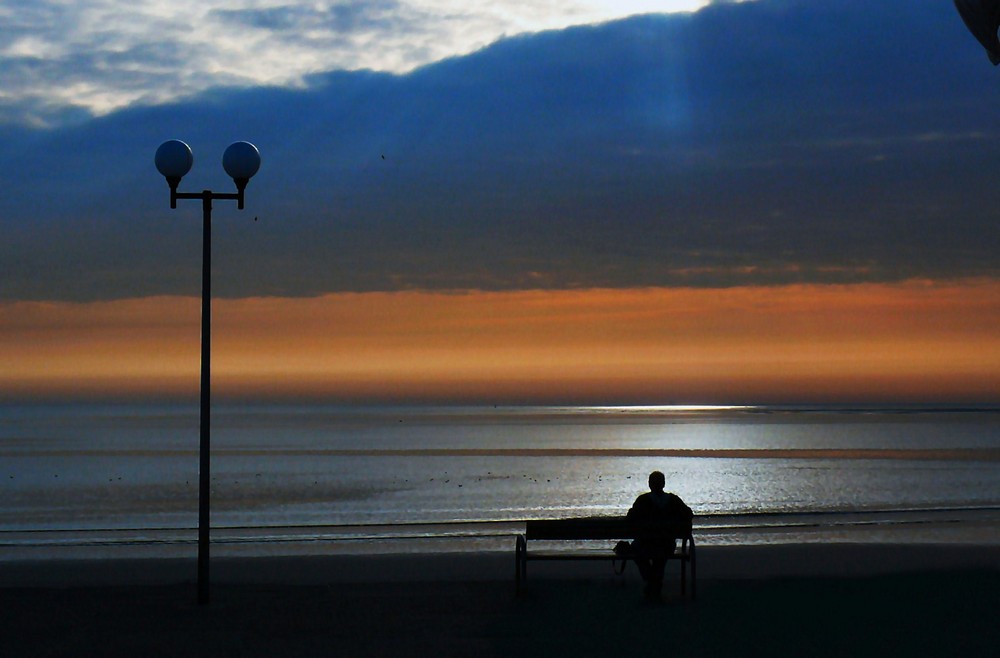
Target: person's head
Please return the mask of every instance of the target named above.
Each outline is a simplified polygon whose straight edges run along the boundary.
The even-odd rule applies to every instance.
[[[665,485],[665,477],[663,473],[659,471],[654,471],[649,475],[648,482],[650,490],[656,492],[663,492]]]

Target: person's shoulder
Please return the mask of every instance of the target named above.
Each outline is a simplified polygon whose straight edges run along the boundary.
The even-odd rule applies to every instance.
[[[650,495],[648,492],[639,495],[635,500],[628,512],[629,517],[643,512],[650,506]]]
[[[639,495],[636,499],[636,504],[643,506],[651,506],[655,505],[655,495],[651,492],[646,492]]]
[[[675,494],[671,493],[668,493],[668,506],[675,510],[682,510],[687,515],[692,514],[691,510],[681,498]]]

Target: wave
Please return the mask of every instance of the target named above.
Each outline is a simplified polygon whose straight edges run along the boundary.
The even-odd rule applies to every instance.
[[[996,540],[994,529],[1000,522],[1000,506],[979,506],[923,509],[852,511],[830,510],[796,512],[756,512],[732,514],[700,514],[695,517],[695,535],[708,543],[738,543],[752,536],[764,534],[773,538],[787,537],[798,540],[809,534],[813,539],[867,531],[913,531],[944,526],[960,526],[975,531],[981,527]],[[273,545],[319,545],[336,547],[354,544],[379,544],[383,550],[392,551],[409,542],[431,542],[431,546],[443,540],[495,541],[495,549],[504,549],[506,541],[523,532],[524,520],[468,520],[464,521],[372,524],[256,526],[252,525],[222,525],[212,528],[212,544],[222,546],[255,546],[266,552]],[[114,547],[190,546],[197,543],[197,527],[184,527],[23,530],[0,530],[0,549],[15,550]]]
[[[597,458],[638,457],[706,458],[721,459],[893,460],[1000,462],[1000,448],[791,448],[709,449],[637,448],[442,448],[362,449],[286,448],[213,448],[213,454],[240,457],[410,457],[593,457]],[[0,450],[0,456],[65,457],[189,457],[198,455],[198,449],[36,449],[28,451],[15,450]]]

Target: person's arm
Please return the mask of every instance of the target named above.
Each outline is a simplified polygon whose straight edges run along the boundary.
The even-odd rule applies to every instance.
[[[680,497],[673,494],[669,494],[672,496],[671,501],[672,515],[680,519],[687,521],[693,520],[693,512],[690,507],[686,505]]]
[[[632,506],[628,511],[626,515],[626,519],[633,521],[640,519],[642,514],[641,507],[642,507],[641,503],[644,496],[639,496],[634,502]]]

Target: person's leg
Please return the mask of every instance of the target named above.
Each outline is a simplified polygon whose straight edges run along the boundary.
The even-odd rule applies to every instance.
[[[954,0],[955,6],[968,29],[987,51],[990,61],[995,65],[1000,64],[1000,41],[997,34],[1000,23],[1000,0]]]
[[[662,591],[662,586],[667,558],[655,558],[651,560],[650,568],[649,595],[659,597]]]
[[[634,560],[641,577],[645,583],[649,583],[654,574],[652,566],[652,560],[646,557],[636,556]]]

